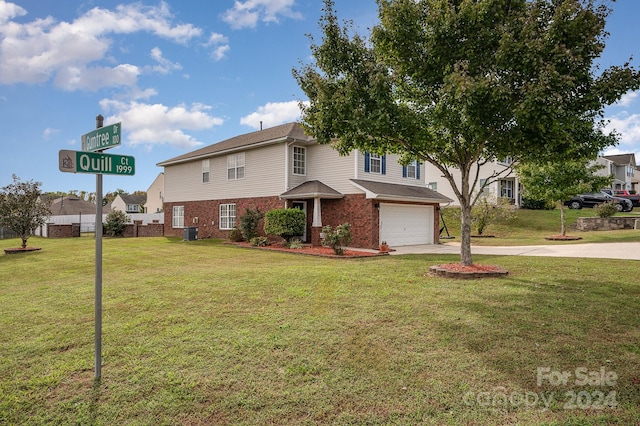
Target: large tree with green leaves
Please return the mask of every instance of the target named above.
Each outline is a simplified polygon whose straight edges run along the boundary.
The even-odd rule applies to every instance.
[[[403,161],[421,160],[433,164],[450,183],[461,206],[461,264],[472,265],[470,243],[471,209],[480,191],[478,172],[482,164],[509,156],[517,162],[549,158],[556,155],[590,156],[615,142],[615,135],[604,135],[602,118],[605,106],[614,102],[628,91],[639,87],[639,72],[627,63],[598,72],[595,62],[605,47],[605,22],[610,9],[587,0],[378,0],[379,21],[368,37],[360,36],[350,23],[340,24],[332,0],[325,0],[324,14],[320,21],[322,40],[319,44],[311,37],[314,61],[294,69],[292,73],[310,101],[302,104],[302,125],[319,143],[332,144],[343,155],[355,149],[377,153],[398,153]],[[455,179],[455,171],[460,171],[461,179]]]
[[[21,247],[26,249],[28,239],[35,230],[46,223],[47,218],[51,215],[50,206],[51,202],[49,198],[45,197],[41,197],[40,187],[41,183],[32,181],[25,182],[21,182],[18,176],[13,175],[14,182],[2,188],[0,195],[0,226],[6,227],[17,233],[22,241]]]
[[[548,161],[543,163],[531,162],[520,165],[517,169],[518,175],[524,189],[524,196],[534,199],[555,202],[559,204],[561,215],[561,235],[566,237],[566,224],[564,208],[564,203],[577,194],[598,191],[610,185],[612,181],[613,176],[604,176],[597,173],[603,166],[592,162],[588,159],[570,159],[563,161]]]

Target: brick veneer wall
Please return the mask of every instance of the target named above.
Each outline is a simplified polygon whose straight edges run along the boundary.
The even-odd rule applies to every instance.
[[[271,210],[285,207],[285,200],[282,200],[277,197],[261,197],[248,199],[247,198],[233,199],[164,203],[164,236],[183,237],[183,228],[173,228],[172,223],[173,206],[184,206],[184,226],[187,227],[193,226],[198,228],[198,238],[228,238],[229,230],[221,230],[219,227],[219,208],[220,204],[236,204],[236,221],[243,214],[246,208],[257,208],[264,213]],[[261,220],[258,227],[260,232],[263,228],[263,220]],[[198,218],[196,223],[193,222],[196,217]]]
[[[59,224],[47,223],[47,234],[48,238],[63,238],[80,237],[80,223],[72,224]]]
[[[126,224],[123,234],[123,237],[158,237],[164,235],[164,225],[159,223],[143,225],[141,221],[135,221],[135,224]]]
[[[285,207],[286,203],[277,197],[263,197],[250,199],[233,199],[164,203],[164,236],[183,237],[184,228],[172,228],[172,214],[174,206],[184,206],[184,227],[193,226],[198,227],[198,238],[228,238],[229,230],[219,230],[219,204],[236,204],[236,220],[243,214],[246,208],[253,208],[257,207],[264,213],[270,210]],[[348,222],[351,226],[352,240],[350,246],[354,247],[378,249],[379,243],[379,215],[378,200],[366,199],[365,194],[349,194],[340,199],[322,199],[321,204],[322,224],[334,227]],[[307,230],[308,240],[314,245],[320,245],[320,227],[312,227],[314,203],[312,199],[307,199]],[[439,227],[437,205],[434,205],[434,228],[436,243],[438,239]],[[261,236],[263,233],[263,220],[261,220],[258,227]],[[198,223],[193,223],[196,216]],[[397,203],[401,204],[416,204],[414,203]]]
[[[364,194],[348,194],[343,198],[322,200],[322,220],[323,226],[330,225],[334,227],[348,222],[351,226],[352,241],[349,245],[353,247],[368,248],[377,248],[379,243],[379,211],[375,206],[374,200],[366,199]]]

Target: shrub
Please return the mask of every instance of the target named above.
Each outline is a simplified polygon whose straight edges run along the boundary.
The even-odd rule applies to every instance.
[[[259,247],[263,247],[268,245],[268,238],[263,236],[257,236],[250,239],[250,243],[252,246]]]
[[[476,227],[478,235],[482,235],[487,226],[493,223],[510,219],[515,216],[515,211],[510,202],[510,199],[501,197],[496,199],[495,196],[487,196],[479,199],[477,203],[473,207],[471,213],[472,224]]]
[[[534,210],[551,210],[555,209],[555,202],[551,201],[540,200],[536,200],[524,197],[523,196],[522,201],[521,208],[525,209]]]
[[[235,242],[239,242],[243,241],[243,237],[241,231],[237,228],[234,227],[229,233],[228,238],[231,241]]]
[[[123,235],[125,228],[127,223],[131,222],[131,218],[122,211],[116,210],[111,210],[111,212],[107,214],[106,218],[106,222],[104,225],[104,230],[106,235],[113,237],[118,237]]]
[[[303,246],[302,242],[296,239],[291,239],[288,244],[288,248],[293,249],[299,249],[303,248]]]
[[[266,234],[277,235],[285,239],[288,243],[293,237],[303,235],[306,224],[306,216],[304,211],[297,209],[290,208],[288,209],[275,209],[270,211],[265,214],[264,223],[264,230]]]
[[[329,225],[324,226],[322,229],[322,245],[332,248],[336,254],[341,255],[345,253],[342,246],[350,243],[352,238],[349,223],[345,223],[337,226],[335,230]]]
[[[247,241],[251,241],[253,238],[258,236],[258,226],[259,222],[265,215],[257,208],[254,209],[246,208],[243,214],[239,218],[239,223],[238,227],[241,233],[243,238]]]
[[[618,212],[617,208],[615,204],[611,202],[605,202],[594,207],[594,211],[597,216],[601,218],[605,218],[610,217],[614,215]]]

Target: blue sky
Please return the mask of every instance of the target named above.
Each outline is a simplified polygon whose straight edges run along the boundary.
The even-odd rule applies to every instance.
[[[41,182],[43,191],[95,191],[95,175],[59,172],[58,150],[81,150],[81,136],[94,129],[96,115],[103,114],[106,125],[121,121],[123,138],[122,146],[110,149],[107,153],[135,156],[136,176],[104,175],[103,192],[146,190],[161,170],[156,163],[212,143],[258,129],[292,121],[299,118],[298,101],[304,96],[291,75],[292,68],[310,60],[309,33],[318,35],[318,22],[323,4],[321,0],[262,0],[114,1],[38,0],[0,1],[0,187],[12,183],[12,173],[21,179]],[[617,0],[608,23],[609,39],[601,63],[603,67],[624,62],[633,56],[635,66],[640,60],[640,25],[640,0]],[[635,153],[640,160],[640,91],[628,94],[617,104],[606,109],[612,126],[622,135],[620,144],[605,153]],[[352,20],[363,30],[378,21],[375,0],[335,0],[339,18]]]

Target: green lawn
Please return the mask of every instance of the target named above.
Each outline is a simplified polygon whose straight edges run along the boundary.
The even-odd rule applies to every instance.
[[[33,237],[28,245],[42,247],[42,251],[0,256],[0,424],[186,425],[351,424],[443,425],[636,424],[640,423],[640,286],[638,262],[610,260],[475,256],[474,261],[501,265],[510,271],[509,277],[469,281],[430,277],[427,272],[432,264],[456,261],[458,256],[412,255],[345,260],[313,257],[240,248],[213,240],[185,241],[169,238],[105,239],[103,269],[104,304],[102,381],[94,382],[94,242],[92,238],[44,239]],[[0,249],[18,246],[19,240],[3,240]],[[554,382],[562,372],[570,373],[566,384]],[[581,382],[583,372],[590,378],[590,384]],[[538,387],[538,370],[545,372]],[[604,368],[606,383],[598,376]]]
[[[484,235],[490,235],[494,238],[472,238],[472,245],[528,245],[551,244],[544,237],[560,234],[561,228],[560,209],[548,210],[532,210],[520,209],[516,211],[515,217],[509,220],[492,224],[485,230]],[[596,231],[585,232],[577,231],[575,227],[578,217],[595,217],[593,209],[586,208],[579,210],[573,210],[565,208],[567,235],[578,236],[582,240],[560,242],[555,240],[552,244],[570,244],[590,242],[623,242],[640,241],[640,230]],[[450,235],[454,237],[453,241],[460,241],[460,227],[459,208],[451,207],[442,209],[444,220]],[[632,212],[624,213],[618,213],[619,216],[636,216],[640,219],[640,208],[635,208]],[[476,234],[475,227],[471,234]],[[441,234],[446,237],[446,231]],[[448,242],[444,238],[441,242]]]

